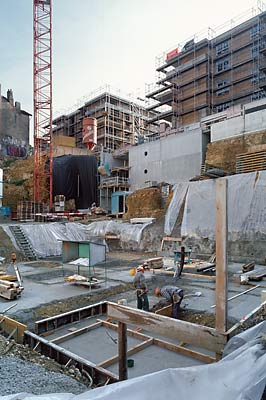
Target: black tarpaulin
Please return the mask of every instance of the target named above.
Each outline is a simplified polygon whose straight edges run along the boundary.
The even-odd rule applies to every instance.
[[[60,194],[65,196],[66,200],[73,199],[75,200],[75,204],[77,209],[89,208],[93,202],[96,202],[97,194],[97,160],[95,156],[87,156],[65,155],[53,159],[53,197]]]

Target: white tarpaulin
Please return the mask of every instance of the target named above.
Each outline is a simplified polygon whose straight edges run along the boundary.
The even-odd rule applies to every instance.
[[[123,400],[160,400],[164,399],[171,400],[186,400],[190,399],[205,400],[261,400],[266,381],[266,360],[265,339],[261,335],[266,333],[266,322],[262,322],[259,329],[255,328],[251,333],[241,338],[242,342],[242,346],[236,346],[235,350],[222,360],[216,363],[202,366],[183,368],[169,369],[92,390],[76,396],[67,394],[54,394],[38,396],[24,394],[4,396],[0,399],[11,400],[19,399],[32,400]]]
[[[183,202],[187,192],[188,186],[188,182],[180,182],[176,184],[175,183],[173,190],[173,196],[170,203],[165,216],[164,233],[167,235],[171,235],[172,232],[180,211]]]
[[[262,171],[246,174],[241,174],[227,177],[228,183],[228,230],[229,234],[238,234],[247,236],[250,234],[259,233],[266,234],[266,171]],[[186,200],[183,219],[181,229],[181,236],[187,236],[215,238],[215,219],[216,207],[215,203],[216,193],[216,180],[206,180],[197,182],[190,182]]]
[[[133,249],[138,249],[143,229],[151,223],[151,222],[143,224],[134,224],[126,223],[115,221],[108,221],[104,221],[94,222],[86,227],[86,231],[89,238],[105,238],[105,234],[112,234],[117,236],[120,240],[122,247],[126,248],[130,247]]]
[[[29,224],[21,225],[21,227],[24,232],[32,245],[32,246],[39,257],[45,257],[55,255],[62,255],[62,240],[71,241],[82,241],[87,239],[86,230],[86,226],[79,223],[70,222],[68,223],[57,223],[35,224]],[[5,230],[9,236],[12,235],[6,226]]]

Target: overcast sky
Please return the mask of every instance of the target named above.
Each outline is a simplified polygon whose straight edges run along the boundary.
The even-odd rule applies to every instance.
[[[220,1],[196,0],[53,0],[53,75],[54,111],[70,109],[82,97],[101,86],[108,84],[122,90],[121,94],[132,92],[141,96],[145,89],[145,82],[149,83],[155,80],[155,58],[163,52],[169,50],[193,35],[210,27],[214,29],[228,22],[235,17],[257,7],[257,2],[249,0],[226,0]],[[14,90],[15,100],[20,101],[25,110],[32,113],[32,6],[33,0],[0,0],[0,53],[1,67],[0,80],[3,94],[9,87]]]

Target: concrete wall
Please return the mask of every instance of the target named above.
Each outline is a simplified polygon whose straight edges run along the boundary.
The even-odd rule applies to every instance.
[[[180,180],[187,180],[200,173],[203,149],[201,128],[198,123],[192,126],[187,128],[185,132],[178,133],[153,142],[145,143],[141,145],[129,148],[129,174],[131,187],[131,191],[147,186],[149,181],[174,183]]]
[[[2,100],[0,110],[0,137],[7,136],[11,136],[26,142],[27,144],[29,141],[29,115],[21,110],[14,107],[3,97]]]
[[[211,142],[222,140],[257,131],[261,131],[266,129],[266,104],[265,99],[250,103],[244,106],[242,115],[227,119],[221,122],[216,123],[211,126]]]

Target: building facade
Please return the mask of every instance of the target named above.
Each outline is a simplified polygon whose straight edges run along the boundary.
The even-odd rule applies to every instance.
[[[173,129],[194,123],[211,114],[223,111],[228,108],[240,104],[244,104],[266,97],[266,12],[263,12],[238,25],[226,30],[221,34],[209,31],[203,39],[199,39],[196,35],[190,40],[169,52],[159,59],[159,65],[157,69],[160,77],[155,88],[148,93],[147,97],[153,101],[148,109],[159,112],[163,107],[167,108],[160,114],[152,118],[151,122],[162,120],[168,121]]]
[[[156,114],[152,111],[147,111],[146,108],[137,103],[106,90],[101,89],[91,94],[90,98],[74,111],[66,115],[61,115],[53,120],[53,136],[55,140],[57,136],[66,137],[74,137],[76,147],[83,148],[85,145],[83,138],[83,122],[86,117],[96,119],[97,133],[97,143],[91,154],[97,154],[99,164],[98,187],[98,204],[107,211],[111,213],[112,203],[112,194],[115,192],[127,192],[129,188],[128,148],[132,145],[142,142],[147,134],[149,124],[149,130],[151,130],[149,119]],[[156,124],[152,124],[152,131],[157,129]]]
[[[0,86],[0,152],[4,155],[18,157],[25,157],[27,154],[27,148],[29,144],[29,134],[30,118],[31,114],[21,109],[21,106],[19,102],[14,102],[13,91],[9,89],[6,96],[1,95],[1,84]]]
[[[146,110],[146,108],[136,103],[104,90],[103,92],[97,95],[97,92],[91,95],[92,97],[81,106],[71,113],[66,115],[61,115],[53,120],[53,136],[59,135],[76,137],[76,147],[84,147],[82,132],[84,118],[89,117],[97,119],[97,145],[98,149],[102,148],[109,151],[112,151],[128,145],[132,145],[137,143],[140,137],[146,135],[148,119],[155,113]]]

